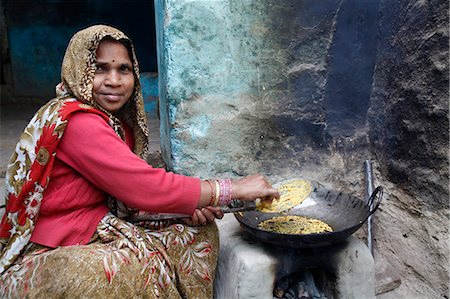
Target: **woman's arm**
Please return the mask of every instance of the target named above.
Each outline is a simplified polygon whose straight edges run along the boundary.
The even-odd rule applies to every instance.
[[[232,192],[231,197],[243,200],[252,200],[258,198],[265,200],[271,201],[276,198],[279,198],[279,194],[277,190],[272,187],[267,181],[264,176],[258,174],[231,181],[233,182],[231,186]],[[217,207],[207,206],[211,200],[212,189],[214,185],[210,184],[206,181],[202,181],[201,184],[201,199],[200,199],[196,210],[191,218],[183,220],[190,225],[202,225],[215,220],[215,218],[221,219],[223,216],[223,212]],[[214,193],[218,192],[214,189]]]
[[[129,206],[151,212],[192,214],[197,206],[201,192],[201,183],[200,179],[175,174],[160,168],[153,168],[131,151],[126,143],[122,141],[107,123],[100,117],[91,113],[80,112],[73,115],[68,123],[65,131],[56,153],[58,158],[78,172],[85,179],[105,192],[112,195]]]
[[[236,180],[232,180],[231,189],[231,198],[238,199],[243,201],[252,200],[259,198],[270,201],[280,196],[277,190],[271,186],[264,176],[259,174],[254,175],[249,176]],[[201,197],[198,203],[197,208],[208,206],[211,200],[211,195],[213,191],[211,187],[215,185],[210,184],[206,181],[201,181]],[[215,189],[214,192],[218,192]]]
[[[133,153],[100,116],[89,113],[77,113],[70,119],[57,151],[57,157],[80,173],[84,177],[99,188],[112,195],[130,206],[152,212],[163,212],[193,214],[196,208],[200,209],[211,205],[212,188],[213,184],[195,178],[174,174],[161,169],[152,167]],[[231,187],[231,197],[243,200],[251,200],[257,198],[266,198],[270,200],[278,196],[277,191],[270,186],[263,176],[255,175],[232,181]],[[221,214],[215,209],[203,209],[208,216]]]

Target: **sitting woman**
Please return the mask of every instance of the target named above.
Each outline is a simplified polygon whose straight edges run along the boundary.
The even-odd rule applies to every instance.
[[[280,195],[260,174],[235,180],[225,179],[203,181],[199,179],[175,174],[151,166],[146,163],[148,132],[142,98],[137,60],[130,39],[120,31],[108,26],[96,25],[76,33],[69,43],[62,65],[62,81],[57,87],[57,97],[51,100],[36,113],[21,136],[7,169],[6,180],[7,208],[0,225],[0,292],[4,297],[25,298],[211,298],[218,252],[218,231],[213,220],[224,216],[219,206],[227,206],[233,197],[244,201],[262,198],[270,201]],[[181,221],[149,221],[134,223],[128,220],[144,213],[176,213],[190,215]]]

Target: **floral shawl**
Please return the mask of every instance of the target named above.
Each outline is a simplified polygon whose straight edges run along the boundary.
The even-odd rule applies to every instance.
[[[0,224],[0,275],[13,264],[29,242],[35,226],[44,192],[49,182],[58,144],[62,137],[67,123],[74,112],[83,111],[97,114],[104,118],[121,138],[124,139],[123,128],[118,118],[96,104],[92,96],[93,81],[96,68],[96,50],[101,40],[106,37],[122,41],[127,44],[133,64],[133,70],[135,78],[135,85],[133,94],[130,100],[119,112],[121,119],[125,120],[134,132],[135,140],[134,152],[142,158],[146,160],[147,152],[148,131],[139,78],[139,70],[135,52],[130,39],[122,32],[114,28],[103,25],[96,25],[83,30],[76,33],[70,41],[63,60],[61,75],[62,81],[57,87],[57,96],[45,105],[36,113],[23,132],[8,165],[6,176],[6,211]],[[109,205],[113,212],[122,216],[129,214],[133,211],[114,199],[109,199]]]

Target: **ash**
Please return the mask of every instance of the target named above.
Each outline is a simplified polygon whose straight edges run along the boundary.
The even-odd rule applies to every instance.
[[[310,270],[304,270],[300,272],[296,272],[286,276],[282,277],[276,284],[274,291],[274,299],[332,299],[328,297],[316,287],[316,284],[313,276]]]

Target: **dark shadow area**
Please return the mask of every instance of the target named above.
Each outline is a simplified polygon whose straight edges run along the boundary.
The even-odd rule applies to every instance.
[[[329,71],[324,96],[324,104],[326,108],[327,130],[329,134],[335,137],[346,136],[351,136],[357,129],[365,126],[367,112],[369,105],[372,86],[373,71],[375,67],[378,38],[378,33],[379,1],[367,0],[348,0],[342,2],[337,18],[335,31],[329,54]]]
[[[47,98],[55,93],[53,88],[59,81],[61,64],[65,49],[71,36],[76,32],[91,25],[101,23],[116,27],[123,31],[133,40],[140,65],[141,72],[157,72],[154,6],[152,0],[138,0],[130,1],[118,0],[114,1],[100,0],[71,1],[67,0],[43,0],[39,1],[23,0],[5,0],[3,4],[8,44],[8,52],[12,77],[12,95],[17,96],[29,96]]]

